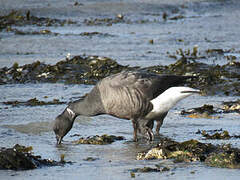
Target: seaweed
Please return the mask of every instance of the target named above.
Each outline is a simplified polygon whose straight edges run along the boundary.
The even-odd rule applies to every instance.
[[[226,131],[219,132],[215,132],[215,133],[211,135],[205,131],[203,130],[201,133],[203,137],[205,137],[207,139],[230,139],[231,137],[229,134],[229,132],[225,130]]]
[[[222,167],[227,168],[240,168],[240,149],[233,148],[229,145],[214,145],[210,143],[202,143],[194,139],[182,142],[178,142],[168,138],[161,138],[158,146],[150,149],[149,151],[145,152],[138,153],[137,158],[138,160],[161,159],[173,159],[173,162],[177,163],[180,162],[186,162],[199,161],[203,162],[207,165],[222,168]],[[230,135],[224,131],[225,137],[227,137]]]
[[[60,61],[54,65],[45,64],[39,61],[21,66],[16,63],[10,68],[6,67],[0,68],[0,84],[19,83],[25,83],[32,82],[30,83],[44,82],[53,83],[60,82],[68,84],[95,84],[104,77],[126,70],[133,70],[140,69],[139,67],[132,67],[120,65],[114,60],[108,57],[92,56],[80,55],[82,56],[77,56]],[[169,54],[169,57],[173,57],[176,61],[175,63],[168,65],[162,65],[146,67],[141,69],[148,72],[159,74],[166,74],[187,75],[196,76],[197,80],[194,81],[190,80],[185,83],[194,88],[198,88],[202,89],[203,94],[212,95],[218,94],[227,95],[240,95],[240,63],[236,61],[232,61],[222,65],[199,62],[196,60],[203,59],[207,59],[209,55],[202,55],[199,51],[197,46],[194,46],[192,50],[183,50],[181,49],[177,50],[176,54]],[[99,34],[96,31],[91,33],[84,33],[81,35],[91,36]],[[154,43],[154,41],[150,39],[149,43]],[[210,54],[210,51],[205,54]],[[223,50],[224,53],[228,51]],[[221,52],[219,50],[215,52]],[[234,109],[238,108],[238,106]]]
[[[37,168],[45,166],[62,166],[66,163],[72,163],[70,162],[60,161],[56,161],[48,159],[42,159],[41,156],[36,156],[31,153],[32,149],[33,149],[31,146],[27,147],[17,144],[10,148],[1,148],[0,151],[0,169],[22,170],[36,169]]]
[[[192,118],[202,118],[215,119],[220,118],[219,116],[215,116],[216,114],[229,113],[236,113],[240,114],[240,101],[239,99],[235,101],[229,101],[223,102],[220,106],[216,107],[212,105],[206,104],[200,107],[192,108],[186,110],[182,110],[180,114]]]
[[[92,19],[94,18],[86,19],[84,20],[84,24],[88,25],[89,26],[103,25],[107,26],[111,26],[113,24],[122,23],[128,21],[126,20],[125,20],[123,15],[120,14],[112,18],[98,18]]]
[[[216,139],[214,140],[221,139],[225,139],[236,138],[240,138],[240,136],[238,135],[230,135],[228,131],[226,130],[221,129],[218,129],[214,130],[201,130],[203,131],[199,130],[195,133],[197,134],[201,134],[205,139]]]
[[[24,102],[25,101],[11,101],[1,102],[6,105],[18,106],[22,105],[27,106],[36,106],[49,105],[64,104],[67,102],[62,102],[58,99],[53,99],[52,101],[44,102],[46,101],[41,101],[36,98],[31,98],[33,99],[30,99]]]
[[[41,17],[37,17],[30,14],[32,13],[28,10],[26,13],[21,13],[23,12],[12,10],[9,14],[2,16],[0,16],[0,31],[4,30],[5,29],[7,31],[13,31],[15,30],[10,27],[13,26],[23,26],[27,25],[46,26],[63,26],[66,24],[76,24],[76,22],[71,20],[64,20]]]
[[[99,145],[103,145],[110,144],[116,141],[122,140],[126,139],[122,136],[118,136],[103,134],[105,135],[99,136],[100,135],[90,136],[86,138],[81,137],[79,140],[73,141],[74,144],[88,144]]]
[[[87,161],[94,161],[98,159],[99,158],[90,157],[88,157],[82,160]]]
[[[127,66],[120,65],[115,61],[107,57],[91,56],[76,56],[71,59],[67,59],[59,62],[54,65],[48,65],[44,63],[37,61],[31,64],[27,64],[19,67],[16,62],[13,67],[7,68],[0,68],[0,84],[13,83],[27,83],[48,82],[50,83],[63,82],[67,84],[71,84],[75,83],[80,84],[96,84],[100,80],[105,77],[119,72],[123,70],[130,69],[134,69]]]
[[[239,99],[235,101],[233,101],[223,102],[222,105],[223,105],[222,108],[223,109],[225,113],[230,113],[235,112],[240,114],[240,99]]]
[[[165,172],[170,170],[170,168],[166,166],[161,166],[163,165],[156,164],[155,167],[148,167],[146,166],[142,168],[138,168],[132,169],[130,171],[131,177],[135,175],[135,173],[142,173],[157,172]]]

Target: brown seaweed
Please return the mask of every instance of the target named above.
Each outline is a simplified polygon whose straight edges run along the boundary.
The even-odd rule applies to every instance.
[[[70,163],[72,162],[58,161],[60,162],[56,161],[47,159],[42,159],[41,156],[36,156],[31,153],[32,149],[32,147],[27,147],[17,144],[11,148],[1,148],[0,151],[0,169],[22,170],[25,170],[34,169],[45,166],[62,166],[66,163]]]
[[[204,162],[208,165],[221,168],[223,167],[230,168],[240,168],[240,149],[233,148],[229,145],[224,145],[222,146],[218,145],[214,145],[210,143],[202,143],[197,140],[190,140],[182,142],[178,142],[168,138],[161,138],[158,146],[151,149],[147,152],[139,153],[137,157],[138,160],[161,159],[174,159],[174,162],[186,162],[199,161]]]
[[[54,65],[49,65],[42,63],[38,61],[31,64],[27,64],[23,66],[19,66],[16,62],[11,68],[0,68],[0,84],[11,83],[46,82],[52,83],[59,82],[63,82],[69,84],[75,83],[80,84],[94,84],[103,78],[112,74],[114,74],[126,69],[131,69],[126,66],[119,65],[116,61],[106,57],[92,56],[76,56],[71,59],[68,59],[61,61]]]
[[[31,99],[30,99],[26,101],[11,101],[1,102],[6,105],[18,106],[22,105],[27,106],[36,106],[49,105],[64,104],[67,102],[62,102],[58,99],[54,99],[51,101],[46,101],[48,102],[38,100],[37,98],[33,98]]]
[[[221,129],[218,129],[214,130],[198,130],[196,134],[200,134],[206,139],[225,139],[236,138],[240,138],[240,136],[238,135],[230,135],[228,131],[226,130]]]
[[[4,30],[5,29],[7,31],[12,31],[11,25],[12,26],[24,26],[28,25],[45,26],[63,26],[66,24],[75,24],[77,23],[71,20],[65,20],[55,19],[43,17],[38,17],[31,15],[31,12],[29,11],[28,10],[25,14],[19,11],[14,11],[13,9],[13,11],[6,15],[2,16],[0,16],[0,31]]]
[[[126,139],[122,136],[118,136],[103,134],[105,135],[99,136],[100,135],[90,136],[86,138],[81,137],[79,140],[73,141],[74,144],[88,144],[99,145],[103,145],[110,144],[116,141],[122,140]]]

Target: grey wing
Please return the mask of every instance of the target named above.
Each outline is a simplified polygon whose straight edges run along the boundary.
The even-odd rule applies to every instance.
[[[108,82],[110,86],[114,88],[123,87],[128,87],[132,89],[137,89],[143,93],[145,97],[151,100],[159,95],[169,88],[175,86],[177,86],[184,83],[186,79],[192,78],[192,76],[186,76],[170,75],[162,74],[164,75],[159,75],[143,71],[124,71],[122,72],[114,75],[104,79],[104,80]]]
[[[111,115],[126,119],[135,119],[140,117],[144,117],[146,114],[152,110],[152,105],[150,102],[150,96],[152,97],[151,93],[150,93],[145,90],[149,87],[148,82],[145,82],[145,79],[141,77],[142,73],[133,71],[135,72],[124,71],[115,75],[105,78],[97,84],[100,92],[102,101],[106,112]]]
[[[157,85],[159,77],[158,75],[140,71],[124,71],[122,72],[117,74],[104,79],[104,80],[108,82],[110,87],[117,89],[117,88],[126,87],[130,89],[136,89],[140,91],[146,98],[151,99],[152,99],[155,91],[157,92],[157,89],[155,90],[152,88]]]

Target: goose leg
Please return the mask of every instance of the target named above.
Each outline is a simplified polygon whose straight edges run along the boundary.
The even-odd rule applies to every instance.
[[[138,121],[140,130],[142,134],[146,136],[149,141],[153,141],[154,139],[154,134],[153,134],[151,126],[153,125],[153,121],[146,120],[142,119],[141,119]]]
[[[156,119],[157,124],[156,125],[156,135],[159,135],[160,127],[162,126],[163,122],[164,121],[159,120],[161,121],[157,120]]]
[[[134,129],[133,134],[133,141],[136,142],[138,141],[137,136],[138,125],[136,121],[134,120],[132,120],[133,128]]]
[[[156,135],[159,135],[160,127],[162,126],[164,118],[165,118],[168,112],[165,113],[160,116],[162,117],[158,117],[160,118],[155,121],[157,122],[156,129]]]

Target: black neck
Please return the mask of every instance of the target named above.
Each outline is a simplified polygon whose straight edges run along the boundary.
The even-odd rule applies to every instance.
[[[100,94],[97,87],[96,87],[82,100],[78,100],[70,104],[68,107],[70,109],[77,115],[75,116],[82,115],[89,116],[93,116],[101,114],[104,114],[105,112],[101,99]]]

